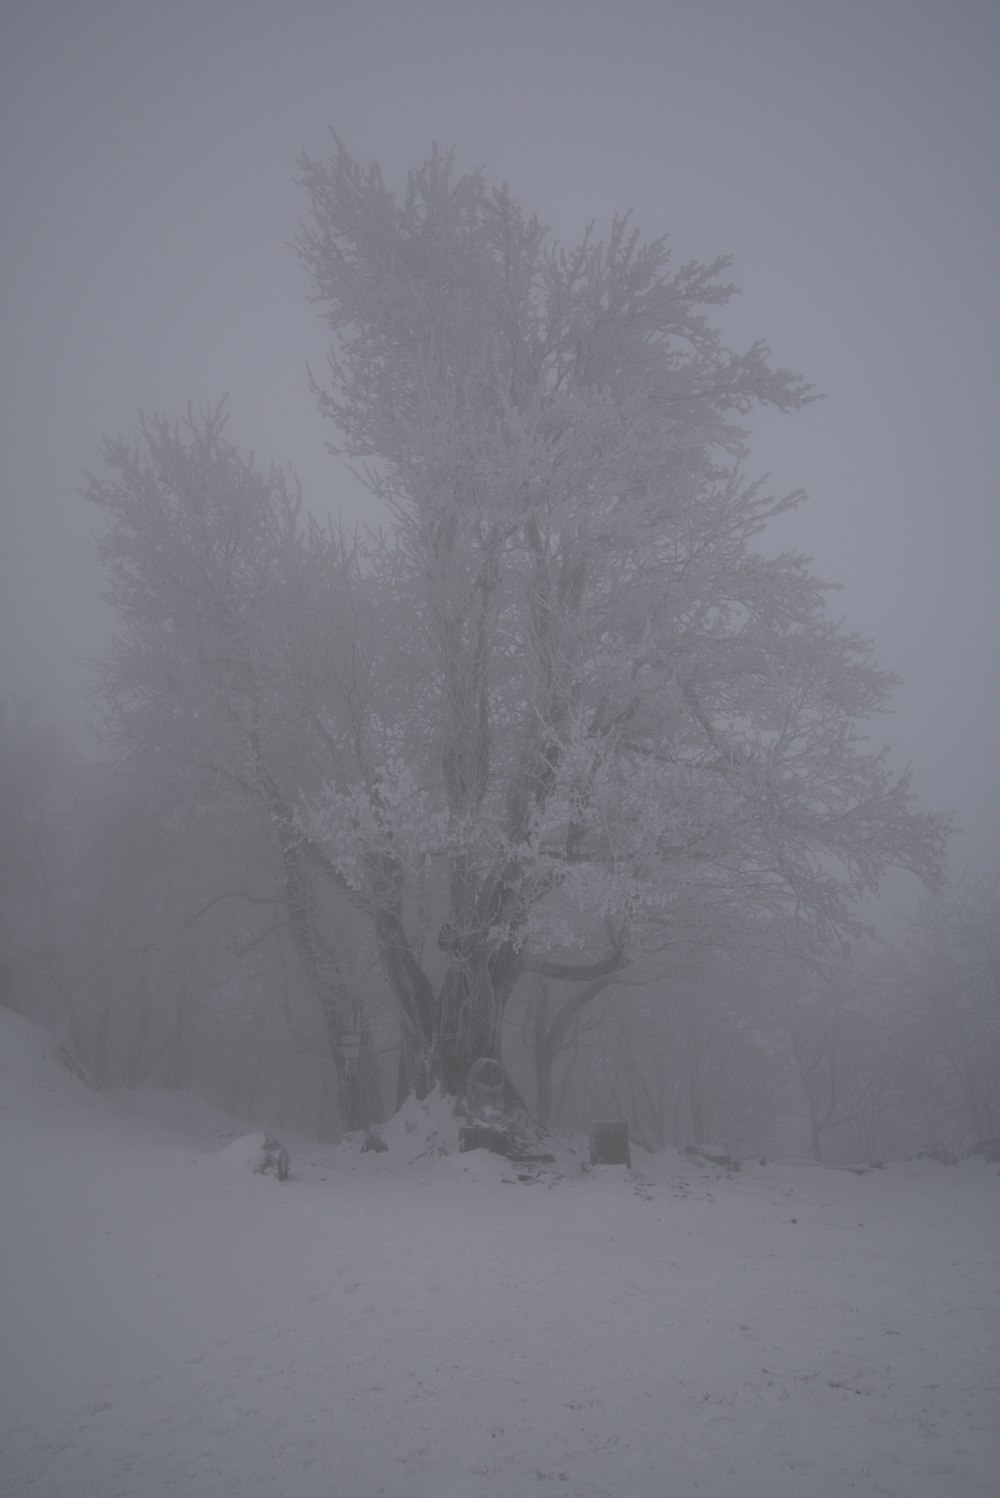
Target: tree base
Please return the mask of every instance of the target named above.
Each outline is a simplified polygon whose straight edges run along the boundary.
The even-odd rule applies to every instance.
[[[510,1130],[504,1127],[480,1123],[470,1123],[461,1127],[459,1133],[459,1148],[461,1153],[481,1148],[500,1155],[511,1156],[512,1142]]]

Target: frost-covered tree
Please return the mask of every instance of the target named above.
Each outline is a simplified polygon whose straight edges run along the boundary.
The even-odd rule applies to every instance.
[[[924,898],[916,916],[905,923],[901,940],[894,944],[889,971],[890,982],[905,994],[914,1026],[921,1038],[920,1052],[933,1060],[931,1075],[944,1097],[951,1100],[953,1116],[941,1129],[939,1137],[958,1145],[1000,1137],[1000,866],[984,872],[968,871],[952,888]]]
[[[625,962],[634,934],[647,918],[667,919],[675,893],[691,882],[737,884],[743,899],[822,931],[849,924],[851,900],[872,890],[889,863],[937,874],[945,831],[936,819],[913,812],[910,781],[863,741],[863,723],[887,705],[894,680],[873,662],[867,643],[829,622],[823,590],[800,555],[767,556],[754,548],[762,528],[801,497],[773,498],[745,475],[746,442],[738,421],[761,404],[791,412],[810,398],[804,383],[772,365],[765,346],[730,353],[707,315],[730,296],[723,262],[674,266],[665,240],[644,241],[625,216],[614,221],[607,239],[564,249],[508,193],[435,151],[398,197],[339,146],[331,161],[301,163],[312,211],[299,249],[332,336],[328,378],[316,390],[346,452],[392,517],[387,535],[362,548],[342,582],[369,643],[329,725],[338,771],[303,823],[370,914],[413,1057],[414,1085],[461,1095],[472,1061],[499,1054],[501,1016],[523,970],[591,984]],[[437,937],[422,950],[416,911],[431,869]]]
[[[297,818],[297,804],[337,772],[325,723],[330,680],[351,648],[351,628],[336,581],[345,550],[340,540],[304,523],[297,485],[283,470],[262,470],[239,454],[225,434],[225,413],[189,411],[184,421],[143,420],[136,440],[105,443],[105,473],[91,480],[87,493],[105,515],[97,546],[118,625],[99,677],[109,752],[142,779],[157,810],[195,822],[257,819],[258,843],[239,877],[220,859],[215,887],[206,889],[199,869],[197,906],[204,914],[226,901],[234,928],[254,909],[271,920],[277,905],[340,1073],[342,1118],[350,1128],[370,1124],[380,1116],[378,1069],[356,970],[357,934],[351,932],[345,882]],[[184,919],[192,926],[199,909],[190,909]],[[254,938],[244,931],[237,946]]]

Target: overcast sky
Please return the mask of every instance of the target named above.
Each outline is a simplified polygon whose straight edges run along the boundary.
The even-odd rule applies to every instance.
[[[306,388],[305,361],[322,359],[323,342],[290,241],[304,207],[293,158],[326,153],[331,124],[358,157],[378,159],[393,182],[437,140],[509,186],[566,241],[625,207],[650,236],[668,232],[678,260],[731,252],[742,296],[725,321],[734,342],[766,337],[777,361],[816,382],[827,398],[800,416],[760,422],[754,453],[781,491],[805,485],[810,504],[784,526],[781,541],[812,553],[820,576],[844,584],[836,608],[904,678],[894,716],[875,729],[914,770],[923,806],[954,810],[966,835],[955,845],[955,868],[1000,857],[1000,499],[997,456],[1000,421],[1000,5],[990,0],[380,0],[6,0],[0,37],[2,572],[3,692],[36,687],[47,718],[81,723],[86,654],[99,651],[105,629],[89,535],[94,518],[77,494],[103,435],[129,432],[140,409],[171,412],[230,393],[235,436],[264,459],[293,460],[317,509],[356,501],[323,444],[326,434]]]

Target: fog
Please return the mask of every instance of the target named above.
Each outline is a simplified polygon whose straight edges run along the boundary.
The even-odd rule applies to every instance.
[[[1000,11],[991,0],[504,0],[10,0],[0,21],[0,955],[0,1348],[0,1494],[343,1498],[520,1498],[543,1481],[576,1497],[843,1498],[848,1492],[985,1495],[994,1469],[996,1165],[1000,1157],[1000,745],[997,422],[1000,405]]]
[[[568,246],[609,234],[617,212],[651,238],[667,234],[675,266],[724,254],[740,294],[711,313],[725,340],[738,349],[763,340],[773,364],[809,381],[822,400],[755,398],[745,414],[753,439],[747,468],[779,496],[804,486],[808,502],[767,521],[761,545],[771,559],[790,549],[810,555],[842,634],[871,638],[880,665],[901,675],[888,716],[859,722],[858,755],[888,746],[888,780],[912,765],[913,810],[953,817],[947,864],[957,893],[931,912],[914,877],[941,873],[931,826],[886,810],[878,852],[828,841],[814,824],[813,865],[789,880],[798,924],[856,941],[852,909],[894,934],[900,909],[913,924],[989,922],[1000,836],[1000,695],[996,688],[998,496],[990,435],[1000,393],[995,275],[1000,239],[995,72],[1000,34],[995,7],[966,3],[944,15],[933,5],[626,5],[552,3],[541,5],[252,5],[12,5],[5,15],[3,57],[3,698],[33,697],[34,729],[61,728],[87,757],[97,755],[95,671],[111,646],[114,549],[102,577],[93,535],[104,521],[82,493],[91,472],[102,504],[102,437],[134,437],[142,414],[174,416],[227,398],[228,436],[259,463],[292,464],[313,516],[364,525],[388,516],[328,446],[308,371],[323,373],[328,339],[293,242],[309,207],[299,159],[332,151],[331,127],[357,161],[379,160],[393,192],[436,144],[455,147],[459,173],[481,166]],[[44,803],[48,865],[9,861],[15,932],[40,922],[30,963],[46,965],[70,916],[46,905],[60,861],[70,911],[71,858],[58,839],[106,839],[109,911],[129,929],[151,916],[116,908],[113,890],[156,879],[133,812],[86,834],[76,825],[92,791],[66,791],[55,768]],[[170,739],[171,716],[111,728],[105,747],[151,777],[135,804],[203,804],[184,776],[206,762],[186,758],[200,708],[185,739]],[[203,854],[172,850],[186,911],[217,910],[227,858],[267,859],[239,815],[215,841],[220,868],[212,885]],[[68,992],[61,1001],[80,1060],[101,1075],[144,1071],[123,1055],[134,1002],[123,996],[117,1061],[94,1059],[114,1027],[96,998],[86,1039]],[[304,762],[288,772],[281,807],[324,795],[323,753],[298,726]],[[549,967],[560,942],[585,947],[595,975],[620,963],[581,924],[542,939]],[[359,951],[346,984],[370,989],[379,958],[349,921],[337,942]],[[155,666],[156,630],[146,657],[110,659],[103,701]],[[165,962],[192,961],[179,912],[158,936]],[[16,818],[24,768],[10,772],[11,837],[43,846]],[[725,994],[732,977],[718,972],[691,979],[693,993]],[[317,860],[336,845],[328,807],[315,823]],[[188,1074],[199,1045],[189,1035],[171,1063],[174,1081]],[[75,954],[98,995],[109,957]],[[658,894],[682,930],[695,930],[678,894]],[[843,858],[853,869],[828,899],[822,879]],[[327,646],[341,628],[332,595],[313,606],[329,619]],[[707,945],[745,952],[749,937],[715,932]],[[185,686],[218,703],[230,687],[208,679]],[[230,987],[202,954],[201,989]],[[760,720],[738,754],[754,759],[767,712]],[[44,891],[30,919],[18,902],[28,888]],[[29,747],[32,774],[59,760]],[[257,974],[263,1015],[276,979]],[[337,931],[336,904],[310,918]],[[255,927],[238,938],[250,952],[266,935]],[[771,588],[792,587],[778,560]],[[262,648],[277,651],[277,618]],[[742,870],[764,866],[744,848]]]
[[[174,412],[228,391],[240,440],[266,458],[294,461],[313,507],[356,507],[356,493],[324,450],[325,432],[306,387],[305,362],[322,363],[324,343],[289,242],[305,206],[292,162],[303,149],[322,155],[333,125],[354,153],[398,176],[437,140],[503,181],[567,241],[629,207],[646,234],[669,233],[678,260],[730,252],[742,299],[726,312],[725,331],[737,342],[766,337],[778,362],[812,380],[827,398],[794,419],[761,421],[753,458],[780,488],[807,487],[810,504],[787,523],[788,542],[813,554],[819,575],[842,584],[843,615],[905,679],[888,729],[899,761],[912,760],[922,805],[956,812],[955,866],[990,863],[1000,845],[1000,695],[996,688],[998,494],[990,436],[1000,395],[995,274],[1000,242],[997,142],[998,19],[995,5],[631,4],[327,4],[259,5],[9,4],[3,24],[3,690],[37,691],[49,719],[81,725],[87,657],[107,638],[89,534],[94,518],[77,494],[103,434],[129,433],[140,410]]]

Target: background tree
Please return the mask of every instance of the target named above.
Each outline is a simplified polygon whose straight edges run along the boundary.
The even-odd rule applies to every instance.
[[[787,978],[785,1024],[793,1073],[805,1100],[808,1117],[810,1156],[818,1163],[822,1162],[824,1137],[856,1122],[859,1107],[858,1088],[863,1052],[868,1042],[864,1003],[857,984],[858,973],[843,956],[808,975],[793,971]]]
[[[38,721],[32,704],[22,698],[0,704],[0,951],[1,1002],[46,1026],[72,1047],[78,1061],[87,1066],[92,1060],[73,957],[73,937],[78,923],[79,889],[83,861],[81,781],[86,769],[62,732]]]
[[[303,523],[298,489],[283,471],[260,471],[241,457],[225,437],[225,415],[219,409],[188,413],[183,423],[144,419],[136,441],[105,444],[106,476],[92,478],[87,492],[107,518],[97,544],[119,626],[99,676],[109,745],[121,765],[140,768],[159,805],[237,822],[253,811],[262,836],[247,875],[204,894],[206,900],[260,908],[278,898],[300,968],[323,1021],[329,1052],[340,1073],[342,1114],[348,1127],[362,1127],[381,1116],[379,1068],[352,966],[348,886],[297,818],[297,804],[334,773],[324,694],[341,652],[352,650],[350,623],[337,611],[341,596],[329,563],[341,560],[340,542]]]
[[[916,915],[903,923],[902,940],[894,944],[887,977],[897,992],[903,992],[911,1021],[921,1031],[920,1054],[934,1057],[932,1076],[927,1080],[935,1092],[951,1100],[952,1119],[940,1118],[936,1138],[952,1146],[1000,1137],[1000,867],[982,873],[968,870],[953,888],[924,897]]]

